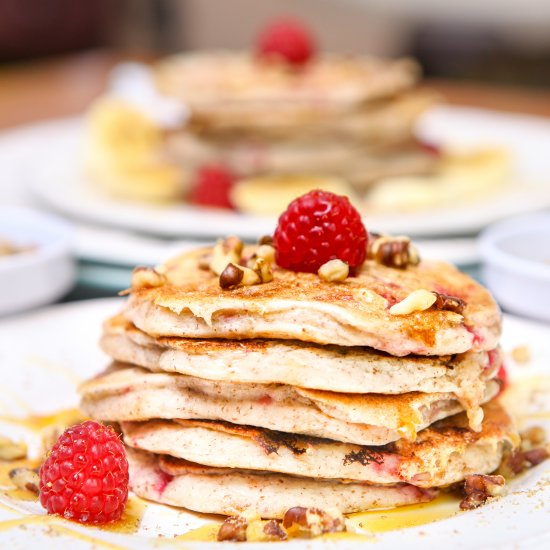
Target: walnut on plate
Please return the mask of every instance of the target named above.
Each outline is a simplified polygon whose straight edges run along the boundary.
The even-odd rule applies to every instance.
[[[466,476],[463,489],[465,497],[460,504],[460,508],[463,510],[475,509],[483,504],[491,497],[495,497],[501,495],[504,489],[505,481],[504,477],[500,475],[490,475],[475,474]]]

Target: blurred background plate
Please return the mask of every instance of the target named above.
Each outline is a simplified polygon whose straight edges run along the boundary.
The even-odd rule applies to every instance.
[[[491,223],[513,214],[526,213],[550,206],[550,158],[547,153],[550,148],[550,121],[541,118],[507,114],[453,106],[432,109],[420,123],[419,132],[421,139],[444,144],[459,149],[467,149],[481,144],[503,145],[510,150],[517,164],[517,178],[513,184],[490,196],[450,208],[442,208],[389,215],[371,215],[365,222],[370,229],[392,233],[404,233],[414,236],[435,237],[474,234]],[[220,235],[236,234],[246,239],[254,239],[273,230],[277,219],[207,209],[181,204],[155,205],[118,201],[102,194],[84,176],[81,165],[81,144],[83,136],[83,121],[79,117],[36,126],[41,145],[35,149],[32,162],[27,162],[23,168],[25,179],[33,193],[43,204],[75,219],[164,237],[216,238]]]

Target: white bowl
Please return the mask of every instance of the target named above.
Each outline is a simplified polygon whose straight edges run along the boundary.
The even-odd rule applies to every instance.
[[[75,280],[76,268],[72,253],[72,229],[68,224],[57,218],[25,208],[15,207],[0,207],[0,238],[16,245],[33,247],[30,250],[7,256],[0,256],[0,316],[53,302],[65,294],[72,286]]]
[[[511,312],[550,322],[550,212],[535,215],[523,216],[500,222],[490,227],[482,233],[479,243],[480,253],[483,263],[483,279],[503,308]]]

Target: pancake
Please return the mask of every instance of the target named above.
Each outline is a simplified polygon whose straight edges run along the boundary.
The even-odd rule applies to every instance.
[[[227,131],[258,126],[276,129],[283,125],[296,127],[328,117],[341,116],[367,103],[395,96],[408,90],[417,83],[420,72],[418,64],[410,59],[387,60],[357,56],[321,55],[298,71],[289,71],[287,65],[275,63],[259,63],[255,57],[245,52],[212,51],[171,56],[159,62],[154,70],[158,90],[163,94],[181,101],[191,109],[191,123]]]
[[[159,287],[134,289],[123,312],[124,316],[144,332],[156,336],[173,336],[195,338],[225,338],[234,339],[267,338],[289,339],[346,346],[368,346],[398,356],[413,355],[447,355],[469,351],[489,351],[496,347],[501,328],[501,314],[489,291],[450,264],[424,261],[406,269],[387,267],[370,260],[366,261],[355,276],[340,284],[325,283],[315,274],[297,273],[277,268],[273,271],[274,281],[259,285],[238,287],[231,290],[221,290],[217,275],[199,267],[200,260],[212,249],[205,248],[184,254],[157,268],[166,274],[167,283]],[[434,291],[461,299],[466,303],[462,314],[447,310],[429,309],[402,315],[392,315],[388,309],[417,289]],[[248,247],[244,254],[251,254],[254,248]]]
[[[383,445],[404,437],[415,440],[417,432],[436,421],[460,412],[462,407],[454,395],[447,393],[424,393],[414,392],[401,395],[358,394],[343,394],[276,384],[261,384],[212,381],[178,374],[155,373],[136,367],[129,367],[122,365],[115,365],[105,373],[84,383],[80,388],[82,410],[93,418],[106,421],[137,421],[153,419],[191,419],[222,420],[238,424],[255,426],[278,431],[307,435],[366,445]],[[477,408],[470,412],[470,424],[480,430],[483,411]],[[489,380],[483,401],[487,401],[498,392],[499,384]]]
[[[195,132],[193,126],[167,136],[166,145],[176,161],[186,164],[186,168],[210,162],[222,162],[237,174],[244,175],[273,171],[286,172],[300,170],[319,172],[341,170],[343,176],[347,164],[355,163],[363,157],[369,158],[371,162],[390,153],[398,154],[402,150],[418,144],[414,138],[412,127],[421,111],[431,102],[431,97],[419,92],[398,97],[372,107],[358,111],[346,117],[338,116],[329,126],[328,121],[308,127],[291,128],[284,140],[272,136],[264,136],[254,131],[245,135],[204,135],[204,129],[200,128]]]
[[[343,483],[336,481],[323,481],[277,474],[263,474],[234,471],[223,471],[216,475],[212,470],[204,467],[193,468],[190,463],[178,464],[177,460],[171,460],[152,454],[128,449],[128,458],[130,469],[130,488],[140,497],[169,505],[186,508],[197,512],[233,515],[248,509],[256,511],[264,518],[282,518],[286,510],[295,506],[312,507],[324,509],[338,509],[342,514],[378,508],[388,508],[432,500],[438,494],[436,489],[423,489],[410,485],[401,485],[393,487],[375,486],[362,483]]]
[[[305,388],[329,390],[335,392],[398,394],[416,391],[429,393],[440,392],[453,393],[465,407],[476,407],[483,395],[487,380],[494,377],[501,364],[500,351],[471,353],[454,356],[411,356],[397,358],[369,348],[326,346],[290,340],[211,340],[164,337],[153,338],[135,327],[120,315],[105,322],[101,343],[102,348],[112,359],[158,371],[172,372],[214,380],[238,382],[279,383]]]
[[[355,445],[215,421],[193,420],[130,422],[122,423],[125,443],[131,447],[154,453],[167,455],[227,471],[232,469],[268,471],[314,478],[355,480],[380,485],[407,483],[425,488],[447,486],[460,481],[470,474],[489,474],[498,468],[505,449],[512,447],[517,442],[517,434],[511,418],[499,403],[493,402],[484,406],[485,413],[481,432],[469,431],[466,415],[460,414],[438,422],[420,432],[415,442],[401,440],[384,447],[371,447]]]
[[[168,137],[167,151],[173,161],[186,170],[197,170],[205,164],[222,164],[240,178],[250,178],[267,187],[272,176],[284,176],[293,175],[297,178],[310,175],[329,178],[340,178],[360,190],[380,179],[403,176],[426,175],[434,172],[438,164],[437,157],[421,148],[408,135],[399,145],[392,147],[386,146],[378,150],[370,151],[360,144],[343,140],[275,143],[267,143],[249,139],[225,143],[199,138],[188,132],[181,132]],[[242,190],[236,195],[232,194],[233,203],[240,210],[257,213],[251,208],[243,208]],[[277,215],[287,207],[287,203],[273,206],[265,215]],[[326,189],[337,193],[351,195],[353,191],[346,191],[341,183],[334,189]],[[296,197],[308,191],[297,186]],[[281,200],[288,196],[283,193]],[[265,198],[257,193],[259,199]]]
[[[349,107],[342,112],[337,110],[325,112],[316,111],[297,118],[284,116],[275,121],[272,116],[251,118],[245,117],[236,117],[234,113],[218,108],[210,108],[207,113],[201,112],[194,114],[185,129],[197,138],[216,143],[236,141],[270,144],[274,145],[314,143],[338,142],[345,143],[351,148],[361,146],[365,148],[365,153],[370,153],[381,148],[398,149],[415,135],[414,126],[420,115],[429,107],[433,106],[439,99],[433,92],[414,90],[386,98]]]

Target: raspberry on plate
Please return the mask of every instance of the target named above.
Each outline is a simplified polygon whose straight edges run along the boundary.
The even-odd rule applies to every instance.
[[[261,33],[257,42],[257,50],[260,57],[264,59],[281,59],[292,65],[300,66],[304,64],[312,58],[315,52],[315,43],[312,35],[306,27],[298,21],[287,18],[272,21]]]
[[[346,197],[315,189],[290,203],[287,209],[280,217],[274,236],[274,246],[276,250],[276,262],[280,266],[293,271],[314,273],[324,264],[333,259],[339,259],[347,263],[351,269],[360,266],[365,261],[368,236],[360,215]]]
[[[198,173],[192,197],[192,203],[201,205],[232,209],[233,206],[230,200],[230,191],[234,183],[234,176],[228,169],[221,165],[216,165],[212,164],[203,166]]]
[[[40,469],[40,502],[49,514],[58,514],[67,519],[90,524],[103,524],[114,521],[120,518],[127,502],[129,474],[125,448],[113,429],[93,421],[87,421],[67,429],[59,438]]]

